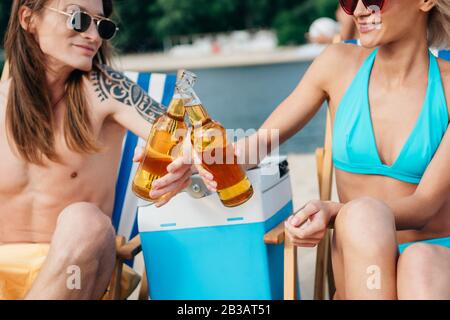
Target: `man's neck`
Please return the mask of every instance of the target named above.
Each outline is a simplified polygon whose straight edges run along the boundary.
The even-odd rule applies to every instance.
[[[47,81],[48,87],[50,91],[51,99],[52,106],[56,107],[65,95],[65,87],[68,79],[70,75],[73,71],[73,69],[68,67],[60,67],[55,63],[52,67],[50,63],[50,66],[47,72]]]

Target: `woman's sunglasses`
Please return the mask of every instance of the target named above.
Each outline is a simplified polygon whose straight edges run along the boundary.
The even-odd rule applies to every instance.
[[[349,15],[353,15],[356,8],[359,0],[339,0],[341,6],[345,12]],[[376,9],[381,11],[382,10],[385,3],[385,0],[362,0],[363,3],[365,7],[369,9],[376,8]]]
[[[80,33],[85,32],[90,28],[92,21],[94,21],[96,25],[99,36],[104,40],[111,40],[116,34],[119,29],[115,23],[111,20],[107,18],[98,16],[92,16],[88,13],[83,11],[77,10],[72,13],[65,12],[51,7],[45,7],[48,9],[55,12],[65,15],[69,17],[68,22],[68,26],[75,31]]]

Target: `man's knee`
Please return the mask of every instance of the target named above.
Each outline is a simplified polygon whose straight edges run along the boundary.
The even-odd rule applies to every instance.
[[[61,212],[58,218],[56,234],[64,238],[65,245],[69,247],[72,245],[81,250],[99,251],[108,250],[114,245],[115,232],[112,226],[110,218],[103,213],[98,207],[93,204],[84,202],[80,202],[68,206]]]
[[[337,238],[341,241],[352,242],[359,244],[366,245],[370,243],[383,246],[387,242],[391,243],[394,236],[395,238],[395,220],[392,210],[384,203],[378,200],[367,197],[354,200],[346,204],[339,212],[336,218],[335,225],[335,230]]]

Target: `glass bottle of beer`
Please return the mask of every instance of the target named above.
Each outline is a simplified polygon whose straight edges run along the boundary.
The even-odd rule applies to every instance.
[[[152,199],[149,194],[152,189],[152,182],[167,174],[167,166],[178,156],[182,146],[184,138],[187,132],[187,127],[184,121],[185,114],[184,99],[179,87],[184,83],[180,80],[177,84],[173,98],[165,114],[159,117],[153,125],[146,144],[144,159],[140,164],[133,181],[132,190],[137,196],[152,203],[161,199]]]
[[[228,142],[225,128],[215,121],[211,119],[192,87],[196,77],[193,73],[186,72],[185,77],[189,79],[190,86],[183,88],[184,92],[190,97],[185,104],[186,111],[193,127],[191,134],[191,141],[195,152],[200,159],[204,168],[214,176],[214,179],[217,183],[217,189],[220,200],[226,207],[234,207],[243,204],[253,196],[253,188],[241,165],[238,164],[237,158],[232,144]]]

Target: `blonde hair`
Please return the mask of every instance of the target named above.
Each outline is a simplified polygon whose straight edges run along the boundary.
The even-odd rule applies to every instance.
[[[428,37],[429,45],[433,47],[442,48],[448,48],[450,45],[450,0],[436,0],[435,7],[431,10],[429,18],[428,27]]]

